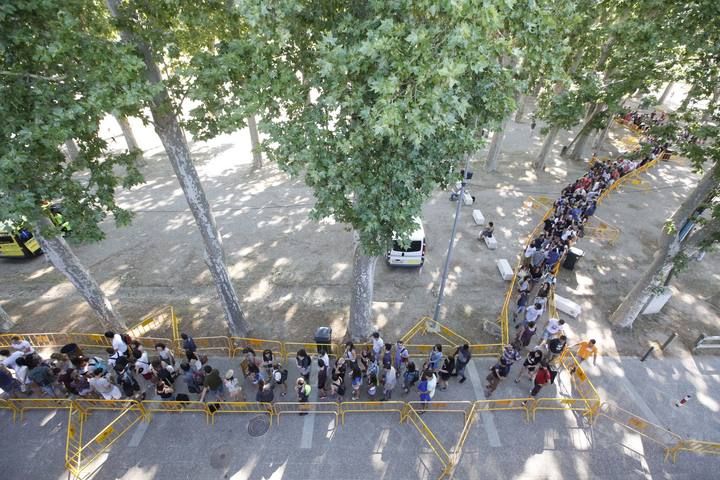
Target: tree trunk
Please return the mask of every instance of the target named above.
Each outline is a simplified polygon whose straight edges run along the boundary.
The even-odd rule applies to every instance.
[[[690,103],[693,99],[695,95],[696,89],[694,85],[692,85],[687,94],[685,98],[681,104],[678,110],[681,111],[685,111],[688,107]]]
[[[517,108],[514,120],[517,124],[521,122],[526,108],[527,96],[520,94],[517,103]]]
[[[378,257],[365,255],[363,252],[358,233],[353,231],[353,244],[354,248],[353,259],[352,284],[349,324],[347,335],[354,341],[365,341],[374,330],[372,314],[375,269]]]
[[[127,145],[129,151],[140,150],[137,142],[128,120],[125,116],[118,115],[114,116],[121,129]]]
[[[590,132],[590,128],[589,127],[590,123],[594,118],[598,109],[598,103],[593,103],[586,114],[583,124],[577,135],[573,139],[567,147],[568,147],[564,156],[570,155],[572,159],[576,151],[574,148],[570,154],[569,147],[576,145],[578,140],[582,139],[585,143]]]
[[[717,178],[714,177],[720,172],[720,166],[716,165],[713,169],[707,171],[695,189],[676,211],[671,218],[676,230],[669,235],[663,228],[661,238],[653,261],[641,279],[637,282],[612,315],[609,322],[615,327],[626,328],[632,327],[634,322],[650,300],[653,288],[663,286],[674,265],[673,261],[681,249],[678,232],[681,227],[685,222],[707,198],[717,184]]]
[[[588,128],[584,128],[579,134],[575,141],[575,144],[569,157],[570,160],[575,161],[580,161],[582,160],[586,144],[590,136],[592,129]]]
[[[247,122],[249,130],[251,142],[253,158],[253,168],[258,169],[262,168],[263,164],[262,154],[260,150],[260,143],[258,131],[256,122],[255,117],[251,115],[248,117]]]
[[[11,330],[14,326],[12,320],[8,314],[0,304],[0,331],[7,332]]]
[[[552,127],[548,133],[546,137],[541,150],[533,165],[536,171],[540,171],[544,170],[547,157],[550,153],[555,142],[555,140],[559,132],[559,127]]]
[[[667,99],[670,95],[672,90],[674,87],[674,82],[670,81],[665,88],[658,101],[658,105],[663,105]]]
[[[155,130],[162,142],[174,171],[182,189],[199,230],[204,244],[205,254],[205,261],[213,278],[220,300],[231,336],[246,337],[250,330],[225,264],[225,257],[221,239],[216,227],[214,217],[192,160],[191,153],[184,133],[179,124],[172,101],[166,89],[162,87],[154,97],[150,110],[153,117]],[[146,68],[146,77],[151,84],[159,86],[162,82],[161,74],[148,45],[141,41],[137,41],[127,32],[121,32],[122,39],[135,46],[143,58]],[[106,0],[112,16],[117,17],[118,0]]]
[[[610,115],[605,127],[601,131],[595,140],[592,146],[593,150],[598,150],[603,144],[612,125],[614,120],[613,115]]]
[[[79,154],[79,149],[74,139],[70,139],[65,141],[65,145],[67,157],[71,162],[75,161]]]
[[[598,62],[597,67],[597,71],[602,71],[605,69],[605,65],[610,54],[612,48],[615,42],[615,38],[613,35],[602,47],[600,56]]]
[[[90,273],[82,264],[62,236],[47,238],[41,234],[42,224],[50,220],[35,225],[33,232],[41,247],[46,259],[53,265],[56,270],[62,274],[70,281],[96,314],[102,325],[106,329],[118,332],[127,330],[127,325],[115,311],[110,301]]]
[[[509,119],[505,118],[494,134],[489,149],[489,151],[486,163],[486,170],[489,172],[493,172],[497,170],[497,164],[501,151],[507,125]]]
[[[718,101],[718,97],[720,96],[720,88],[715,88],[712,96],[708,103],[707,107],[703,113],[701,120],[703,122],[707,122],[710,118],[714,111]]]

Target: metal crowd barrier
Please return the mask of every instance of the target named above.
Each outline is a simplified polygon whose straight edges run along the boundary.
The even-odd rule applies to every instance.
[[[339,409],[341,424],[344,425],[346,413],[376,413],[381,412],[400,413],[400,420],[402,421],[407,405],[405,402],[399,401],[385,401],[381,402],[375,401],[369,401],[365,402],[359,401],[353,401],[349,402],[343,402],[339,404]]]

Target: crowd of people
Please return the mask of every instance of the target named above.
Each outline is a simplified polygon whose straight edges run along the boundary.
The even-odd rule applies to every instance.
[[[617,116],[626,124],[635,126],[639,131],[647,132],[651,127],[663,125],[667,122],[668,116],[665,112],[659,111],[654,111],[645,113],[638,110],[629,110],[623,114]]]

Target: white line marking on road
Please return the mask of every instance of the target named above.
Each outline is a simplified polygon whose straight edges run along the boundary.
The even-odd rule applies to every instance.
[[[311,449],[313,440],[315,420],[315,415],[312,413],[310,413],[304,417],[302,434],[301,438],[300,449]]]
[[[480,414],[483,427],[486,433],[491,447],[499,448],[502,447],[498,432],[495,426],[494,420],[494,416],[491,412],[483,411]],[[469,379],[472,384],[476,399],[484,399],[484,389],[483,380],[479,374],[475,365],[475,360],[471,360],[466,369]]]
[[[141,421],[139,426],[137,427],[130,440],[128,446],[131,447],[138,447],[141,441],[149,426],[150,422],[148,421]]]

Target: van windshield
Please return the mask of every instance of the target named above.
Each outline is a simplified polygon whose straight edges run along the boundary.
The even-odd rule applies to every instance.
[[[403,248],[401,244],[397,241],[393,241],[393,250],[400,252],[417,252],[421,250],[422,242],[420,241],[411,241],[408,249]]]

